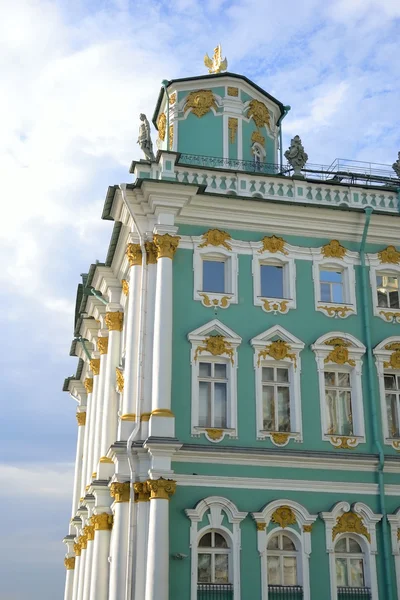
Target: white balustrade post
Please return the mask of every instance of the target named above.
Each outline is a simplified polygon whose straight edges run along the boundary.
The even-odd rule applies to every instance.
[[[105,381],[108,346],[108,332],[102,329],[98,332],[103,334],[102,336],[97,338],[97,348],[100,354],[100,364],[99,383],[96,406],[96,415],[94,429],[94,446],[92,467],[93,471],[92,476],[93,478],[95,472],[97,478],[98,463],[101,456],[100,451],[102,430],[105,389]]]
[[[127,570],[127,558],[129,527],[130,491],[130,481],[126,482],[113,482],[110,487],[110,495],[115,499],[112,508],[114,514],[113,527],[111,539],[111,548],[110,583],[109,600],[119,600],[124,598],[126,588]]]
[[[86,417],[85,424],[83,448],[82,471],[81,482],[80,497],[84,497],[85,493],[85,486],[89,484],[88,470],[89,446],[90,432],[91,414],[93,409],[92,405],[93,401],[93,378],[86,377],[84,381],[84,385],[87,393],[86,408]]]
[[[160,437],[158,436],[175,437],[174,415],[171,410],[172,348],[172,302],[173,298],[172,291],[172,261],[178,246],[180,237],[167,234],[154,234],[154,240],[158,254],[155,302],[154,327],[152,398],[152,411],[149,429],[150,436]]]
[[[110,541],[113,518],[110,512],[103,512],[93,515],[92,520],[95,530],[93,552],[91,580],[90,595],[90,600],[108,600],[109,580],[109,561]]]
[[[134,486],[136,509],[136,560],[134,573],[135,575],[134,579],[135,599],[145,598],[146,582],[147,551],[149,518],[149,505],[150,493],[146,482],[135,482]]]
[[[84,436],[85,438],[86,411],[76,412],[76,415],[78,426],[77,447],[75,464],[74,483],[73,491],[72,512],[72,518],[74,517],[79,506],[79,501],[82,491],[82,472],[83,458]]]
[[[145,600],[169,600],[169,499],[175,492],[176,486],[176,482],[172,480],[160,478],[161,479],[148,480],[147,483],[150,493],[149,535],[148,538],[148,550],[146,574],[146,585]]]

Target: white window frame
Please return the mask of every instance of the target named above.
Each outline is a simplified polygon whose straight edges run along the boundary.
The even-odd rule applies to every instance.
[[[198,568],[198,544],[201,537],[205,534],[213,530],[222,535],[228,542],[231,550],[230,557],[229,571],[231,582],[233,585],[233,595],[236,600],[240,600],[240,562],[241,540],[240,523],[246,517],[248,513],[238,511],[236,505],[226,498],[217,496],[210,496],[200,501],[194,509],[186,509],[185,512],[191,522],[190,535],[191,561],[191,600],[197,600]],[[208,513],[208,523],[202,527],[201,526],[205,513]],[[229,524],[224,523],[225,516]]]
[[[331,600],[337,600],[337,590],[335,554],[335,548],[336,544],[342,537],[350,535],[361,546],[364,556],[365,574],[365,586],[371,589],[371,597],[375,600],[379,600],[377,577],[376,564],[375,557],[377,553],[376,530],[376,523],[381,520],[382,515],[376,514],[364,503],[358,502],[350,506],[349,502],[338,502],[331,510],[333,511],[320,513],[320,517],[325,521],[326,546],[326,550],[329,556],[330,581],[331,589]],[[333,529],[340,517],[349,511],[353,512],[361,518],[370,538],[370,542],[364,535],[347,532],[340,533],[333,538]]]
[[[354,448],[360,443],[365,442],[365,425],[362,390],[362,357],[366,349],[364,345],[352,335],[342,332],[330,332],[320,337],[311,347],[314,352],[317,365],[319,385],[322,440],[329,441],[334,447],[349,448]],[[325,371],[329,371],[350,372],[352,407],[353,433],[350,437],[339,434],[328,434],[328,422],[326,410],[325,385]],[[348,344],[347,348],[348,352],[349,360],[354,361],[355,366],[350,365],[348,362],[344,364],[339,364],[330,360],[329,356],[334,349],[334,345],[327,345],[326,342],[335,338],[341,338]]]
[[[400,265],[385,263],[381,263],[377,254],[368,254],[368,259],[370,267],[370,283],[372,295],[373,312],[374,316],[378,317],[387,322],[400,324],[400,308],[393,308],[387,307],[387,308],[378,306],[377,277],[379,275],[386,275],[398,277],[400,283]]]
[[[347,250],[345,256],[342,258],[325,257],[322,252],[323,247],[319,248],[312,248],[311,251],[313,258],[313,274],[315,305],[315,309],[330,317],[336,317],[345,318],[357,314],[354,265],[359,264],[358,253]],[[321,282],[320,273],[324,270],[330,270],[341,271],[343,274],[343,291],[345,303],[331,303],[322,301],[321,296]]]
[[[400,541],[398,537],[398,533],[400,530],[400,507],[395,513],[387,516],[390,526],[391,530],[391,534],[392,554],[394,556],[396,577],[397,593],[398,598],[400,598]]]
[[[196,438],[204,434],[209,441],[217,443],[223,439],[226,435],[234,439],[238,437],[237,414],[237,369],[238,365],[237,348],[243,340],[237,334],[218,320],[216,319],[188,334],[188,339],[192,346],[191,351],[191,367],[192,371],[191,400],[191,435]],[[199,426],[199,362],[225,362],[227,366],[227,421],[228,427],[224,428],[204,427]],[[206,350],[206,339],[213,335],[222,335],[231,354],[214,355]]]
[[[392,374],[400,376],[400,369],[393,369],[390,365],[390,358],[394,351],[385,347],[394,344],[400,344],[400,336],[391,336],[378,344],[373,351],[375,358],[375,362],[378,374],[379,390],[381,409],[381,417],[383,430],[384,444],[391,446],[398,451],[400,450],[400,438],[393,438],[389,431],[386,408],[386,404],[384,378],[385,373]]]
[[[257,525],[257,545],[261,563],[261,574],[262,600],[268,600],[268,575],[267,560],[268,552],[267,548],[270,538],[275,534],[279,532],[287,534],[295,544],[298,552],[298,566],[297,564],[299,585],[303,586],[303,600],[310,600],[309,560],[311,552],[311,528],[318,515],[309,514],[307,509],[297,502],[285,499],[272,501],[265,506],[261,512],[251,514]],[[272,525],[271,520],[273,513],[282,506],[291,508],[296,518],[298,529],[293,525],[286,527],[269,527]]]
[[[254,350],[254,356],[253,361],[255,373],[256,405],[256,436],[258,440],[269,438],[274,445],[281,446],[287,445],[291,439],[302,442],[301,391],[300,379],[301,373],[301,367],[300,352],[304,347],[304,343],[296,337],[280,326],[276,325],[252,339],[250,342]],[[285,367],[289,369],[290,391],[291,426],[291,432],[269,432],[263,429],[263,418],[262,367]],[[288,354],[293,355],[277,360],[268,354],[265,356],[260,356],[260,352],[264,352],[276,339],[280,339],[290,347]],[[285,436],[273,435],[277,433],[281,433]]]
[[[254,305],[259,306],[267,313],[272,312],[275,314],[285,314],[291,309],[296,309],[296,273],[295,260],[284,255],[282,256],[265,251],[260,254],[258,250],[253,253],[252,269],[253,277],[253,283]],[[262,296],[261,277],[261,265],[277,266],[283,268],[283,285],[284,297],[280,298],[266,296]]]
[[[200,248],[200,241],[194,247],[193,261],[194,279],[194,300],[202,302],[203,306],[211,308],[227,308],[232,304],[238,304],[238,258],[236,252],[228,250],[222,246],[215,247],[213,246],[207,246]],[[226,292],[222,293],[203,291],[203,261],[210,260],[221,261],[225,263],[225,286]]]

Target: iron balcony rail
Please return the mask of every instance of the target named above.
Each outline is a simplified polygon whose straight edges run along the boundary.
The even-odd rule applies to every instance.
[[[198,583],[197,588],[197,600],[233,600],[233,584],[216,584],[208,583],[206,584]]]
[[[369,588],[361,587],[338,587],[338,600],[371,600],[372,596],[371,595],[371,591]]]
[[[300,586],[290,586],[272,585],[268,585],[268,596],[269,600],[303,600],[303,588]]]

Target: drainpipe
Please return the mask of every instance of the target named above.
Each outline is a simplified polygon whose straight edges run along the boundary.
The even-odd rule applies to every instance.
[[[385,503],[384,476],[384,462],[385,458],[382,446],[379,439],[377,408],[377,400],[379,396],[376,379],[373,373],[374,369],[374,359],[372,349],[371,328],[370,317],[371,313],[370,300],[370,290],[367,281],[367,269],[365,261],[365,247],[370,220],[373,209],[368,206],[365,210],[366,215],[363,234],[360,249],[361,271],[362,301],[365,338],[367,351],[367,367],[369,394],[368,395],[370,402],[373,440],[379,456],[378,473],[378,480],[380,512],[383,515],[382,520],[382,536],[386,585],[387,591],[386,600],[393,600],[392,580],[390,567],[391,556],[389,546],[389,532],[387,520],[387,515]]]
[[[291,105],[287,105],[283,107],[284,111],[279,118],[277,122],[277,126],[281,128],[279,130],[280,142],[280,169],[282,172],[283,158],[282,137],[282,127],[280,127],[281,123],[291,109]]]
[[[90,290],[93,295],[105,305],[109,304],[108,303],[108,301],[103,297],[101,293],[96,290],[92,287],[91,286]]]
[[[169,140],[170,136],[169,129],[169,117],[170,99],[167,91],[167,87],[169,83],[169,81],[164,79],[161,83],[166,95],[167,99],[167,105],[166,124],[167,128],[166,133],[167,147],[167,151],[169,151],[170,147]]]
[[[88,340],[87,339],[82,337],[83,336],[80,336],[76,338],[77,341],[81,343],[84,351],[89,361],[91,360],[91,356],[85,344]]]

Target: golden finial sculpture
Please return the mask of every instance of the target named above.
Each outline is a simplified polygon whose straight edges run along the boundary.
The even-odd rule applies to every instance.
[[[212,59],[206,54],[204,58],[204,63],[208,70],[210,74],[214,74],[222,72],[227,70],[228,63],[226,58],[222,59],[222,55],[221,44],[217,44],[219,45],[214,49],[214,53]]]

